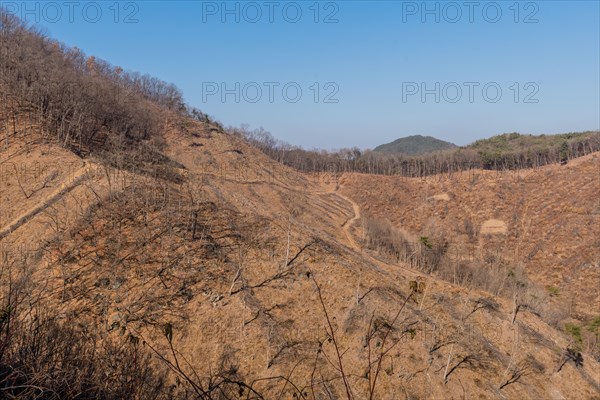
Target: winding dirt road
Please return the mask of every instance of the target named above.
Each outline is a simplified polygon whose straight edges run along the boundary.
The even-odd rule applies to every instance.
[[[352,207],[355,216],[350,217],[341,227],[347,240],[347,244],[354,250],[362,254],[364,257],[372,262],[374,266],[381,270],[384,266],[389,268],[393,268],[393,270],[387,272],[398,272],[400,269],[410,280],[419,277],[423,278],[428,282],[435,282],[442,285],[448,285],[449,283],[428,274],[423,273],[398,263],[391,263],[374,255],[369,252],[364,251],[362,247],[355,240],[351,232],[352,225],[361,218],[361,213],[359,205],[353,200],[347,196],[339,192],[337,187],[326,191],[326,193],[335,195],[349,203]]]
[[[342,226],[345,235],[350,245],[353,249],[357,251],[361,251],[361,248],[355,240],[351,233],[351,228],[355,221],[359,220],[361,217],[360,207],[353,200],[346,196],[338,192],[334,192],[337,196],[343,199],[352,205],[354,216],[347,220]]]

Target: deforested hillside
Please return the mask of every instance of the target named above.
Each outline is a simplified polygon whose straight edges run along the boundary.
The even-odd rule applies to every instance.
[[[146,397],[149,390],[175,397],[226,398],[273,398],[277,393],[304,398],[328,398],[328,394],[356,398],[396,398],[406,396],[443,398],[458,395],[497,397],[510,396],[546,397],[558,393],[572,398],[593,397],[597,391],[596,361],[526,307],[515,314],[512,302],[490,292],[465,288],[426,274],[404,262],[386,261],[362,246],[357,230],[362,211],[337,189],[335,180],[323,175],[319,182],[277,165],[240,140],[191,120],[165,132],[165,153],[180,165],[181,183],[103,165],[95,158],[85,158],[80,166],[89,169],[82,181],[70,179],[71,173],[56,166],[47,168],[48,173],[5,182],[3,202],[11,211],[11,220],[55,196],[67,182],[77,182],[74,188],[1,239],[4,251],[4,303],[15,320],[4,332],[35,332],[47,341],[67,328],[70,345],[84,348],[101,342],[108,352],[93,355],[62,353],[67,361],[37,365],[34,353],[17,363],[16,352],[31,348],[33,337],[25,335],[22,342],[9,342],[2,361],[7,375],[33,379],[48,390],[68,392],[59,379],[65,368],[78,379],[77,369],[82,363],[95,371],[141,382],[139,388],[129,388],[128,396]],[[29,171],[44,160],[42,154],[67,161],[74,156],[59,147],[41,143],[20,151],[24,144],[16,143],[7,148],[21,171]],[[107,364],[114,368],[104,373],[99,367],[114,357],[147,357],[150,371],[139,371],[136,365]],[[96,385],[94,393],[112,393],[113,388],[101,388],[93,373],[81,384]],[[27,308],[41,317],[32,321],[20,313]],[[45,185],[28,203],[26,195]],[[14,393],[7,377],[2,389]],[[41,351],[56,351],[48,342]]]
[[[106,64],[86,56],[72,60],[72,51],[3,15],[0,44],[19,51],[3,61],[2,93],[7,99],[0,110],[0,208],[0,393],[6,398],[155,398],[244,399],[298,398],[302,399],[493,398],[592,398],[600,396],[600,366],[587,346],[545,319],[546,306],[529,301],[521,269],[503,275],[503,290],[470,286],[461,279],[451,280],[406,259],[391,259],[361,232],[373,208],[354,192],[362,177],[333,174],[305,174],[275,161],[238,135],[226,132],[202,113],[171,103],[152,89],[136,89],[136,80],[112,67],[97,68]],[[63,98],[63,91],[44,93],[44,81],[62,83],[51,71],[55,65],[78,80],[78,84],[125,88],[134,92],[127,105],[94,97],[96,90]],[[434,235],[416,238],[426,248],[438,244]],[[374,191],[383,181],[373,181]],[[382,243],[394,233],[390,229]]]
[[[402,260],[461,285],[484,288],[498,293],[506,290],[505,274],[522,270],[535,287],[529,296],[536,296],[535,302],[553,305],[545,312],[548,321],[567,332],[570,326],[578,326],[583,333],[575,335],[575,340],[584,342],[589,349],[600,355],[597,326],[600,315],[600,274],[598,268],[599,252],[600,206],[598,202],[600,165],[598,153],[573,160],[568,164],[515,171],[496,172],[480,170],[439,175],[421,179],[397,177],[381,177],[377,179],[364,175],[344,175],[343,192],[357,201],[364,211],[365,217],[357,231],[366,246],[386,253],[394,259]]]

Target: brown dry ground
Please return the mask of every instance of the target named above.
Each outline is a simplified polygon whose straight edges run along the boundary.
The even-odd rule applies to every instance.
[[[412,237],[429,236],[442,236],[449,239],[451,252],[481,259],[493,255],[511,264],[523,266],[532,280],[545,288],[553,287],[559,290],[556,301],[570,306],[575,316],[582,319],[600,316],[600,155],[594,154],[571,161],[565,166],[555,165],[517,172],[497,172],[476,170],[452,175],[442,175],[420,179],[393,177],[379,177],[375,179],[366,175],[347,175],[343,177],[343,192],[355,200],[368,215],[385,218]],[[473,226],[473,234],[469,236],[466,227]]]
[[[305,176],[276,164],[243,142],[200,123],[185,122],[167,130],[165,154],[181,164],[178,183],[102,165],[101,161],[89,158],[85,180],[74,179],[84,166],[83,160],[64,149],[33,138],[14,140],[0,150],[0,230],[26,215],[28,220],[0,239],[5,263],[12,262],[34,279],[35,294],[50,312],[73,317],[87,328],[115,337],[133,335],[166,352],[166,341],[160,332],[165,323],[173,324],[175,346],[200,376],[234,365],[247,382],[260,378],[285,376],[310,398],[345,398],[332,342],[313,278],[319,283],[354,398],[367,398],[369,349],[373,361],[383,345],[388,352],[382,364],[375,399],[427,398],[524,398],[583,399],[600,397],[600,365],[585,354],[581,369],[569,363],[558,373],[554,370],[570,340],[532,313],[523,310],[511,324],[511,303],[489,294],[456,286],[425,275],[426,290],[407,303],[385,343],[382,338],[409,292],[409,282],[422,274],[362,249],[357,211],[383,215],[408,231],[418,234],[429,224],[452,227],[469,216],[477,226],[492,218],[507,222],[507,246],[520,241],[520,254],[530,254],[536,277],[597,301],[588,284],[598,277],[590,260],[596,250],[592,211],[598,212],[597,189],[591,176],[598,161],[594,157],[560,168],[550,167],[532,183],[514,184],[509,177],[493,179],[485,172],[450,183],[348,175],[340,181],[327,176]],[[294,389],[279,378],[255,383],[267,398],[292,398]],[[498,389],[517,370],[523,374],[517,382]],[[378,329],[370,343],[364,339],[370,324]],[[477,299],[487,298],[491,307],[477,308]],[[431,198],[447,192],[449,200]]]

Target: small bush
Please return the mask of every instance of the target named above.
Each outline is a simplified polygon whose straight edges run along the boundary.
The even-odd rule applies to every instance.
[[[570,335],[573,339],[575,343],[577,351],[578,349],[580,352],[583,346],[583,338],[581,328],[579,325],[572,323],[565,323],[564,328],[565,332]]]
[[[548,293],[550,297],[558,297],[560,294],[559,288],[558,288],[554,286],[551,286],[547,288]]]

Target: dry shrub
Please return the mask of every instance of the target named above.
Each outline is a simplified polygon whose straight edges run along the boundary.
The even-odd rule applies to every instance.
[[[72,320],[59,321],[56,317],[49,314],[36,315],[27,321],[22,315],[14,314],[10,325],[6,323],[2,326],[4,339],[9,339],[0,360],[0,391],[3,397],[59,399],[65,398],[94,399],[124,399],[167,398],[166,375],[165,369],[150,362],[150,356],[138,341],[119,338],[122,340],[101,339],[77,325],[76,321]]]
[[[390,256],[397,261],[408,263],[414,268],[430,273],[437,271],[440,267],[440,263],[448,247],[447,242],[440,238],[433,238],[429,236],[422,236],[416,241],[410,241],[387,220],[363,217],[363,225],[365,229],[365,239],[367,247]]]
[[[443,279],[461,286],[484,290],[494,295],[512,299],[516,297],[520,308],[536,314],[553,326],[560,327],[569,314],[565,305],[550,301],[547,291],[534,284],[528,277],[524,268],[504,259],[500,253],[493,252],[476,258],[466,254],[463,260],[461,254],[449,254],[446,236],[434,227],[430,227],[426,236],[421,236],[418,241],[410,241],[388,221],[369,217],[363,217],[366,247],[391,257],[396,261],[408,263],[412,267],[428,273],[433,273]]]
[[[13,266],[3,262],[0,269],[0,398],[87,399],[123,399],[167,398],[166,373],[164,366],[151,362],[150,355],[138,340],[132,337],[101,337],[98,329],[88,329],[80,319],[61,316],[56,308],[41,301],[41,296],[33,295],[36,291],[31,280],[12,270]]]

